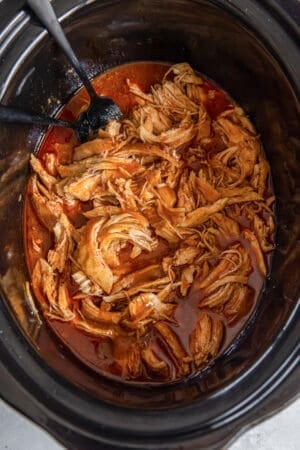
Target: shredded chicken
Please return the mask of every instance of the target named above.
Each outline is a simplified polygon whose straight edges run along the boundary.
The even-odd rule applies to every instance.
[[[220,113],[212,114],[212,103],[218,88],[213,88],[186,63],[170,66],[161,82],[146,92],[133,80],[127,80],[127,86],[136,103],[127,117],[119,121],[113,120],[90,141],[74,147],[67,153],[67,144],[56,144],[55,148],[65,156],[58,158],[54,153],[45,153],[42,158],[31,157],[32,173],[28,187],[28,195],[44,234],[48,233],[50,245],[42,245],[42,239],[32,238],[31,244],[37,256],[32,274],[32,287],[47,319],[71,322],[74,327],[95,340],[109,342],[115,362],[122,376],[129,379],[158,379],[169,381],[189,375],[210,362],[221,350],[226,337],[226,328],[248,313],[254,298],[254,290],[249,276],[256,270],[263,279],[268,271],[266,256],[273,248],[274,221],[271,206],[273,202],[268,185],[269,167],[254,129],[244,112],[229,99]],[[193,312],[189,328],[180,316],[180,309],[191,307]]]
[[[201,313],[194,329],[191,335],[190,344],[191,351],[194,356],[195,363],[197,367],[208,362],[212,357],[215,357],[219,350],[222,342],[223,334],[223,324],[219,319],[210,317],[206,312]]]
[[[150,346],[149,346],[142,351],[142,357],[150,371],[160,375],[163,379],[167,377],[168,375],[168,367],[165,361],[164,361],[157,357],[157,356]]]
[[[173,356],[176,360],[176,363],[178,366],[182,375],[186,375],[190,373],[190,368],[189,364],[190,360],[187,353],[183,347],[180,341],[175,333],[166,323],[162,322],[156,322],[155,327],[160,334],[164,339],[170,350]]]

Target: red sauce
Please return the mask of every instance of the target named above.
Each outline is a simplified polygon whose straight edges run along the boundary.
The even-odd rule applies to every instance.
[[[127,343],[120,337],[114,345],[108,340],[90,337],[72,326],[72,323],[49,320],[49,325],[70,350],[95,371],[122,377],[122,355],[126,353]],[[126,80],[134,81],[146,93],[152,85],[161,81],[169,66],[167,64],[146,62],[130,64],[118,67],[93,79],[93,85],[99,94],[111,97],[126,115],[135,104],[134,96],[130,93]],[[30,273],[39,257],[46,254],[52,243],[51,233],[39,222],[39,220],[27,195],[25,211],[25,244],[27,260]],[[183,298],[179,295],[173,300],[178,305],[174,317],[179,323],[170,325],[180,340],[187,353],[190,354],[188,336],[185,329],[193,329],[199,315],[199,309],[198,305],[201,298],[195,284],[191,287],[187,297]],[[38,155],[43,162],[47,153],[52,153],[62,164],[70,161],[72,149],[78,142],[74,132],[65,128],[52,127],[44,138],[40,147]],[[253,292],[243,318],[229,328],[226,324],[226,332],[221,351],[225,350],[232,342],[247,321],[254,308],[265,281],[257,270],[254,256],[247,242],[241,238],[240,242],[244,247],[248,248],[254,269],[249,278],[249,285]],[[216,118],[220,113],[231,106],[232,102],[228,95],[210,81],[206,80],[203,85],[203,89],[209,93],[206,107],[212,118]],[[61,110],[59,117],[70,120],[75,119],[88,104],[88,96],[85,89],[81,89]],[[177,374],[176,362],[157,332],[153,331],[147,338],[156,354],[163,357],[171,369],[171,378],[175,378]],[[74,224],[78,226],[84,223],[84,219],[81,213],[89,206],[80,201],[67,211],[68,216],[72,218]],[[155,264],[157,253],[143,254],[134,261],[135,270],[151,264]],[[167,255],[170,249],[166,242],[162,239],[157,251],[160,256]],[[150,381],[149,375],[144,368],[136,381]],[[127,264],[129,248],[124,250],[120,257],[121,264]],[[42,248],[41,254],[35,250],[33,245],[28,245],[34,239]],[[42,294],[36,293],[40,303],[43,304]],[[76,289],[70,285],[70,291],[73,296]],[[244,227],[248,224],[244,221]]]
[[[222,90],[218,88],[210,81],[204,81],[202,87],[205,93],[207,93],[207,101],[205,102],[205,106],[209,115],[214,119],[220,114],[224,111],[228,109],[232,104],[230,99],[228,95]]]

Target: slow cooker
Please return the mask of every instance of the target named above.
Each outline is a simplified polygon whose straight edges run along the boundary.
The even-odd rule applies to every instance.
[[[0,270],[1,290],[0,313],[0,393],[2,398],[53,435],[67,448],[144,449],[178,449],[221,448],[249,426],[287,404],[299,394],[300,192],[300,158],[299,107],[300,77],[299,28],[300,6],[297,0],[126,0],[58,0],[52,2],[73,47],[90,77],[119,64],[141,60],[177,62],[187,61],[197,70],[216,81],[244,108],[259,132],[270,164],[276,199],[277,232],[271,271],[257,308],[237,342],[208,369],[194,379],[164,387],[136,386],[130,383],[112,382],[92,372],[69,353],[43,322],[38,324],[28,305],[23,283],[28,279],[22,236],[22,220],[24,192],[29,171],[28,162],[29,153],[36,150],[45,129],[30,125],[0,124],[0,211]],[[0,5],[0,103],[52,116],[80,86],[80,82],[57,46],[26,6],[25,1],[3,0]]]

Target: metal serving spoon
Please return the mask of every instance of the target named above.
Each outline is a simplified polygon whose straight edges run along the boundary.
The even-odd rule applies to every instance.
[[[55,40],[68,58],[86,88],[91,100],[90,104],[86,112],[82,113],[75,122],[69,122],[37,115],[22,112],[18,110],[0,105],[0,121],[30,123],[37,123],[43,125],[57,125],[72,128],[76,130],[81,142],[86,141],[90,135],[92,131],[105,126],[109,120],[122,117],[122,113],[116,104],[110,98],[98,96],[89,80],[87,75],[71,47],[56,16],[51,4],[49,0],[27,0],[28,5]]]

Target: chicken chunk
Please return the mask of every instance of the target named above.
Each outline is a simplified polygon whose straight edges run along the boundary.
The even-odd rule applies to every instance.
[[[188,375],[190,371],[190,366],[187,361],[189,360],[188,355],[184,349],[177,336],[168,325],[163,322],[156,322],[155,327],[160,334],[164,339],[166,343],[170,349],[177,362],[178,367],[183,375]]]
[[[78,239],[77,233],[65,214],[61,214],[53,229],[54,236],[55,240],[55,245],[54,249],[50,249],[48,253],[47,258],[48,262],[54,270],[58,270],[61,274],[65,269],[67,260],[73,252],[74,240]]]
[[[104,259],[101,252],[98,239],[98,235],[104,222],[104,220],[91,219],[87,224],[83,232],[82,232],[76,260],[82,270],[97,286],[105,291],[105,292],[110,293],[114,282],[113,273]]]
[[[158,296],[152,293],[143,293],[131,300],[128,306],[130,318],[133,321],[141,321],[149,317],[157,320],[166,319],[171,315],[174,309],[174,305],[161,302]]]
[[[122,317],[122,313],[118,312],[106,311],[96,306],[90,298],[85,298],[82,302],[81,307],[81,311],[83,316],[90,320],[96,322],[109,324],[114,325],[118,325]]]
[[[56,184],[57,180],[54,176],[50,175],[44,168],[41,163],[39,159],[37,159],[32,153],[31,156],[30,163],[32,167],[32,168],[36,174],[38,174],[39,177],[42,182],[49,191]]]
[[[177,224],[181,227],[191,227],[198,226],[205,222],[214,214],[223,210],[228,202],[228,198],[223,198],[218,200],[214,203],[210,205],[201,207],[187,214],[181,223]]]
[[[41,186],[38,182],[35,175],[31,177],[29,187],[31,194],[31,198],[34,209],[38,217],[44,226],[51,232],[63,210],[63,204],[60,198],[54,194],[47,191],[43,190]]]
[[[148,369],[149,370],[163,378],[167,378],[169,370],[167,365],[165,361],[161,360],[155,353],[150,346],[147,346],[142,352],[142,358],[146,364]]]
[[[200,315],[190,339],[190,350],[193,355],[195,364],[198,368],[199,367],[204,364],[213,357],[216,356],[221,346],[224,332],[224,328],[222,323],[219,319],[210,317],[206,312],[202,312]]]
[[[267,270],[264,258],[264,256],[258,241],[254,233],[250,230],[247,229],[243,231],[243,235],[247,240],[250,244],[252,250],[255,256],[256,261],[260,271],[263,276],[265,277],[267,273]]]

